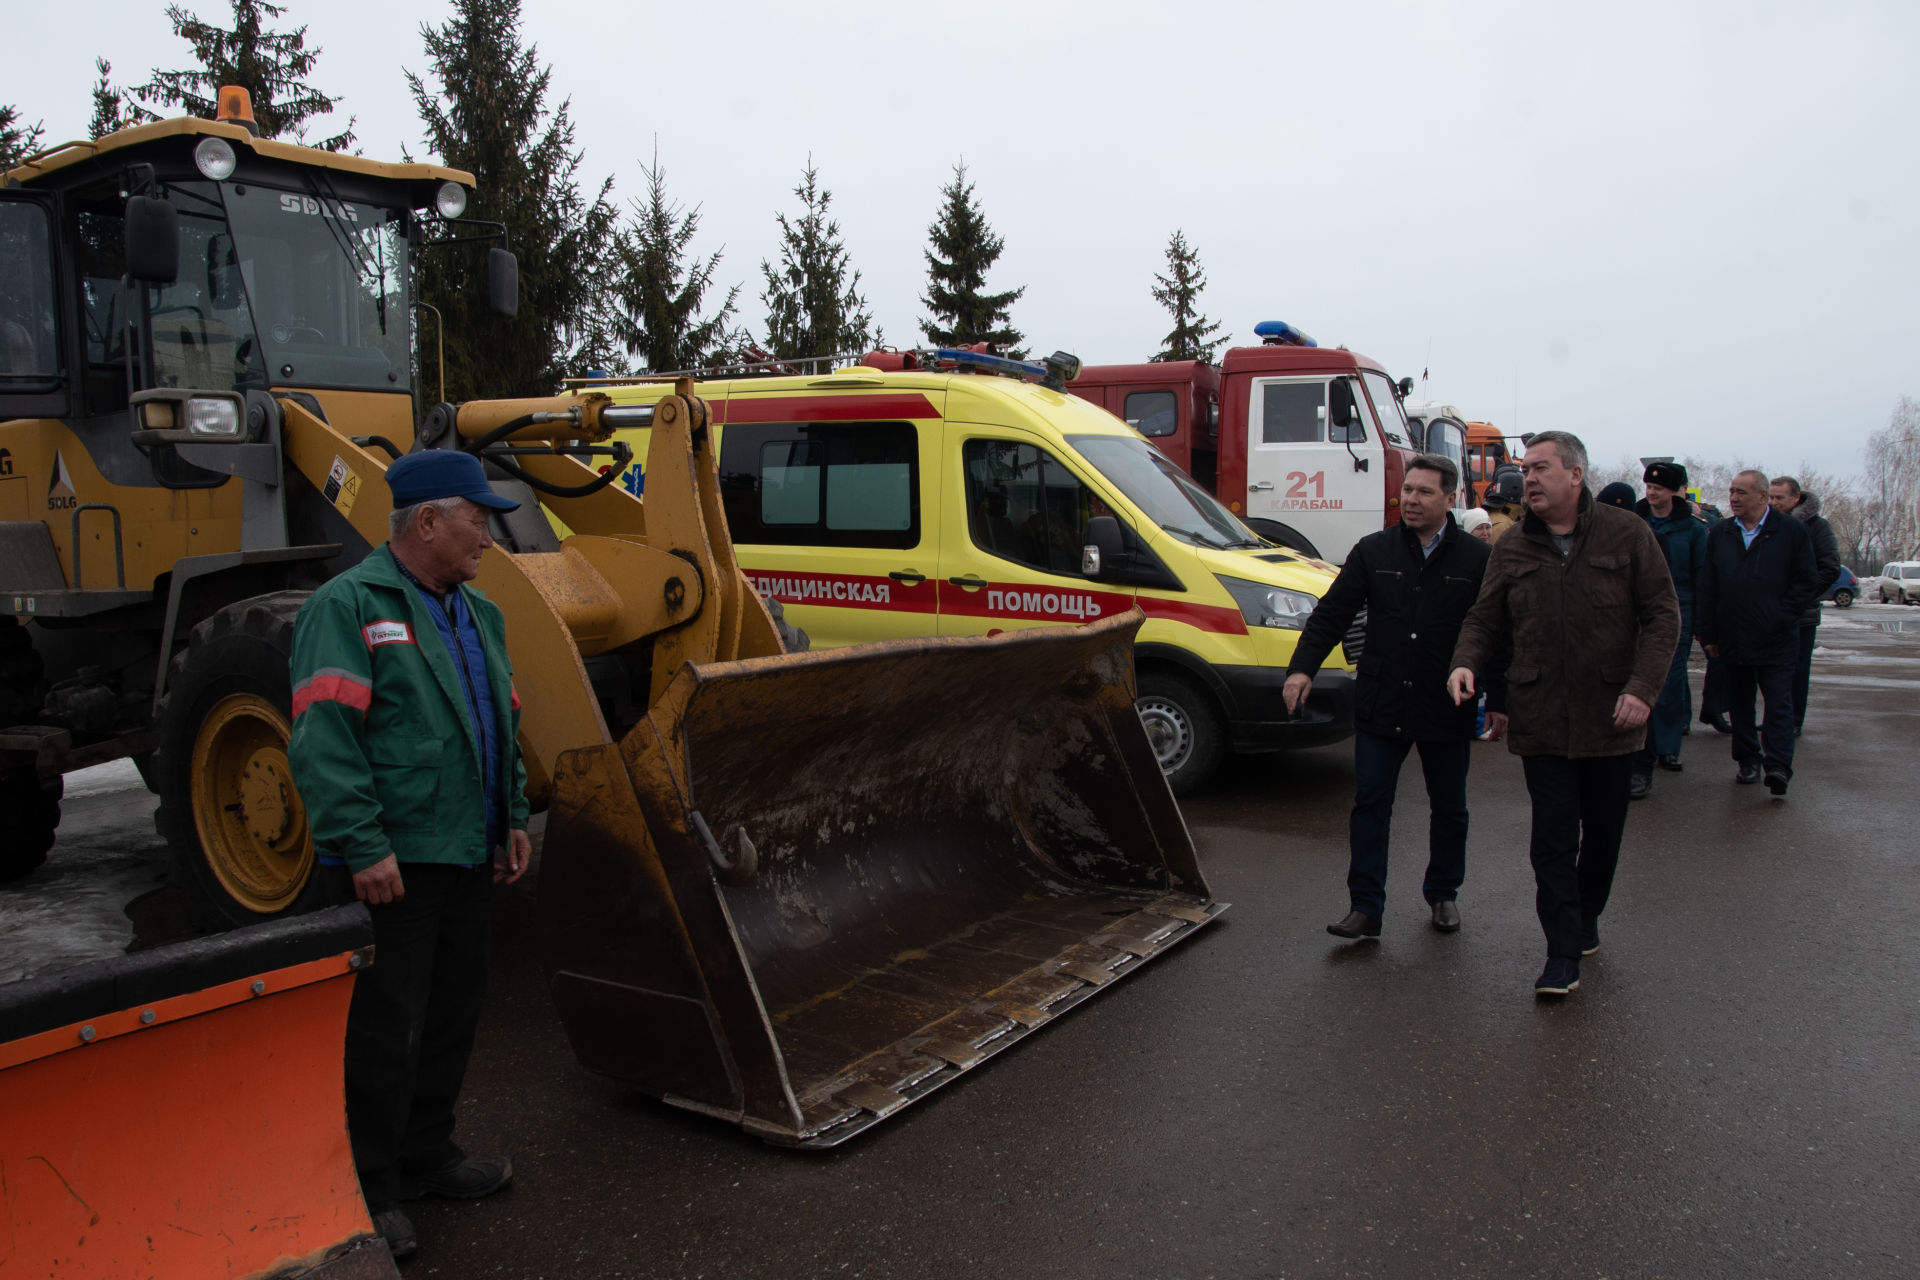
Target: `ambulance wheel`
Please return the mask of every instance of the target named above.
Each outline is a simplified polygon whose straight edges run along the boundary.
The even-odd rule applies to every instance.
[[[1136,708],[1159,763],[1175,795],[1188,795],[1199,789],[1215,772],[1226,752],[1227,742],[1224,720],[1212,697],[1188,676],[1172,671],[1148,671],[1140,674]]]
[[[785,621],[782,603],[776,599],[766,598],[765,603],[770,614],[777,634],[786,653],[797,653],[807,651],[810,647],[810,639],[804,630]]]
[[[63,792],[63,778],[40,779],[33,767],[0,769],[0,819],[6,823],[8,839],[0,850],[0,883],[10,882],[28,874],[44,863],[54,843]]]
[[[325,906],[307,814],[293,782],[286,749],[291,727],[290,659],[294,619],[310,593],[286,590],[229,605],[192,629],[186,648],[174,658],[156,724],[151,773],[160,801],[154,822],[168,845],[176,879],[190,899],[197,925],[213,932]]]
[[[1259,518],[1243,521],[1262,537],[1315,559],[1321,558],[1320,553],[1311,541],[1294,529],[1280,522]]]

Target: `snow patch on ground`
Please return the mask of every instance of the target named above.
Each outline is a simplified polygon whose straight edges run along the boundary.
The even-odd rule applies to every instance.
[[[74,772],[65,777],[65,797],[71,799],[133,789],[144,789],[145,785],[134,762],[128,757]]]

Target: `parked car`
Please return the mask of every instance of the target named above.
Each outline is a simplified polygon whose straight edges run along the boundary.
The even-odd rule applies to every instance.
[[[1832,602],[1839,608],[1849,608],[1858,594],[1858,580],[1852,571],[1842,566],[1840,574],[1826,592],[1823,598]]]
[[[1880,603],[1920,604],[1920,561],[1890,562],[1882,570],[1879,588]]]

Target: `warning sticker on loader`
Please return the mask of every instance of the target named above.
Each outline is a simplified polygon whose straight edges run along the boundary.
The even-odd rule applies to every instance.
[[[338,509],[343,516],[350,515],[361,484],[360,477],[351,470],[343,458],[335,455],[323,491],[323,496]]]

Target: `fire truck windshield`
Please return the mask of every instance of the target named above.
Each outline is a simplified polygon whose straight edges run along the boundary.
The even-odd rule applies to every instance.
[[[1066,437],[1079,454],[1159,527],[1185,543],[1219,549],[1264,545],[1263,541],[1159,451],[1143,439],[1100,435],[1071,435]]]

